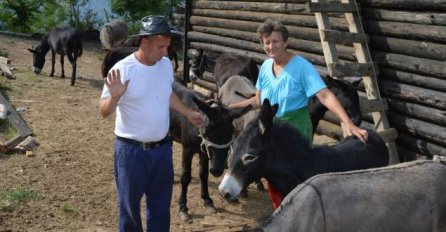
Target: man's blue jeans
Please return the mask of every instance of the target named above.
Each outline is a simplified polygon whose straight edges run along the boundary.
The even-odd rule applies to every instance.
[[[145,150],[140,146],[126,143],[121,141],[115,140],[115,158],[114,162],[115,174],[118,195],[119,215],[118,223],[120,232],[143,232],[140,211],[140,202],[144,193],[146,196],[146,207],[147,231],[154,232],[160,232],[169,231],[170,223],[170,208],[174,177],[173,172],[172,149],[172,143],[170,142],[153,149]]]

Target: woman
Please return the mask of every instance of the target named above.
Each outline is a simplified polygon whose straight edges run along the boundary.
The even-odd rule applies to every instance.
[[[311,146],[313,129],[308,108],[308,101],[311,96],[316,95],[320,102],[336,115],[345,126],[348,134],[357,136],[364,143],[367,139],[367,131],[359,128],[353,124],[346,112],[333,93],[329,90],[312,64],[300,56],[287,51],[288,30],[280,21],[268,19],[258,28],[258,31],[263,48],[269,59],[265,60],[261,66],[258,79],[256,85],[257,90],[255,96],[249,99],[230,105],[229,108],[239,108],[251,105],[255,107],[259,107],[261,102],[268,97],[272,105],[278,103],[279,107],[276,117],[279,120],[286,121],[298,129],[309,141]],[[272,186],[268,185],[271,199],[275,208],[279,206],[283,198]]]

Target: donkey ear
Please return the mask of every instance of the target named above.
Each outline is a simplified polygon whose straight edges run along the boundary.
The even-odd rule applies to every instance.
[[[259,125],[260,133],[263,135],[268,135],[273,125],[273,121],[276,113],[278,109],[278,104],[271,106],[269,99],[265,99],[262,105],[259,115]]]
[[[29,48],[27,49],[32,53],[38,53],[34,50]]]
[[[214,110],[208,105],[204,102],[200,100],[194,96],[193,99],[193,100],[197,106],[203,113],[209,117],[213,115],[214,114]]]
[[[242,116],[246,113],[250,111],[253,108],[252,105],[249,105],[247,106],[242,109],[237,109],[229,110],[229,118],[230,116],[231,120],[233,120]]]

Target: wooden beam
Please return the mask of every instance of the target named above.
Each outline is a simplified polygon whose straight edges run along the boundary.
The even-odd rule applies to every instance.
[[[8,115],[8,119],[11,121],[18,131],[21,137],[25,138],[26,137],[33,134],[33,133],[26,123],[23,119],[10,104],[3,95],[3,94],[0,93],[0,103],[5,105],[6,109],[11,113]]]
[[[346,32],[335,30],[322,30],[321,33],[321,39],[324,41],[329,42],[333,42],[337,44],[352,43],[361,43],[368,42],[367,36],[365,34],[361,33],[354,33]]]
[[[5,57],[1,56],[0,56],[0,64],[9,65],[11,61],[9,61],[11,60]]]
[[[372,63],[343,63],[337,62],[339,63],[329,64],[327,65],[332,68],[332,76],[340,78],[344,77],[363,76],[373,76],[376,71],[374,72]]]
[[[326,12],[326,13],[331,12],[345,13],[346,12],[356,12],[356,8],[355,4],[349,3],[342,3],[332,2],[320,3],[310,2],[306,4],[308,11],[313,13]]]

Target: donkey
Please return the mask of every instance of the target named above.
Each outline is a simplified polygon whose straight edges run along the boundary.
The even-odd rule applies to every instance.
[[[368,141],[364,143],[352,136],[347,137],[338,144],[332,147],[326,146],[319,146],[309,147],[307,139],[301,135],[299,131],[290,125],[279,121],[274,121],[274,117],[277,111],[278,105],[271,106],[269,100],[265,99],[263,103],[257,120],[251,121],[250,123],[235,141],[232,147],[232,160],[229,168],[219,186],[219,192],[226,200],[231,201],[235,200],[242,189],[257,179],[264,177],[276,189],[285,197],[296,186],[314,175],[331,172],[338,172],[386,166],[389,158],[388,150],[382,138],[374,130],[368,130]]]
[[[212,213],[217,212],[209,195],[208,188],[208,178],[209,172],[214,176],[218,177],[223,174],[227,158],[230,145],[233,140],[234,131],[233,120],[241,116],[250,110],[251,105],[243,109],[233,110],[229,110],[220,105],[214,107],[210,107],[203,102],[206,98],[204,95],[189,88],[175,81],[173,85],[173,90],[185,104],[192,108],[199,109],[205,114],[208,120],[206,125],[203,130],[199,130],[190,124],[186,118],[175,111],[171,111],[170,116],[170,134],[175,141],[182,144],[182,160],[181,189],[181,193],[179,198],[180,214],[181,219],[185,221],[191,219],[188,213],[187,200],[187,190],[191,180],[192,158],[197,152],[199,156],[199,174],[201,181],[201,196],[204,202],[205,207]],[[209,169],[209,160],[212,166]]]
[[[222,53],[216,60],[214,71],[218,90],[217,99],[227,105],[242,101],[255,95],[257,90],[254,85],[257,79],[258,71],[257,67],[251,59],[244,57],[233,55],[229,53]],[[361,122],[361,112],[359,102],[359,96],[356,90],[352,87],[339,80],[334,79],[328,76],[322,78],[328,87],[338,99],[344,107],[355,125],[359,126]],[[316,96],[312,96],[309,101],[309,109],[314,134],[319,122],[323,117],[328,109],[322,104]],[[247,113],[234,121],[237,133],[240,133],[247,125],[250,121],[257,117],[258,110]],[[257,187],[260,191],[264,189],[261,181],[256,181]],[[244,187],[240,196],[247,197],[247,191]]]
[[[105,24],[102,28],[100,32],[100,39],[102,46],[103,49],[108,50],[117,47],[121,46],[127,38],[128,34],[128,26],[126,22],[124,20],[118,19]]]
[[[32,49],[28,49],[33,55],[33,70],[36,74],[40,73],[44,65],[45,61],[45,57],[49,50],[51,50],[52,58],[52,66],[51,70],[50,77],[54,77],[54,72],[55,58],[57,52],[60,56],[60,60],[62,71],[61,78],[65,78],[64,71],[64,56],[67,55],[68,59],[72,66],[71,86],[74,86],[76,78],[76,72],[77,60],[82,54],[83,48],[81,38],[81,33],[73,28],[70,27],[66,28],[58,28],[56,27],[49,32],[48,35],[44,36],[40,43],[36,48]]]
[[[109,71],[118,61],[126,57],[134,52],[138,50],[138,47],[132,46],[128,46],[130,47],[119,47],[110,49],[106,54],[102,62],[101,67],[101,73],[103,78],[106,78]]]
[[[104,78],[107,76],[108,72],[113,66],[117,62],[122,59],[131,54],[139,49],[139,37],[134,36],[129,38],[119,47],[113,48],[107,51],[106,55],[105,55],[101,65],[101,73]],[[168,57],[172,60],[174,67],[175,72],[178,70],[179,66],[177,54],[177,50],[182,47],[182,38],[171,37],[171,44],[168,48]]]
[[[359,96],[357,90],[353,86],[357,85],[357,83],[353,83],[353,85],[348,85],[344,82],[340,80],[335,79],[328,75],[321,77],[329,90],[334,94],[341,104],[352,121],[355,126],[360,126],[362,119],[361,113]],[[309,100],[308,104],[313,127],[313,133],[315,132],[319,122],[323,117],[328,110],[319,100],[316,96],[312,96]]]
[[[444,194],[446,190],[446,165],[439,162],[423,160],[425,161],[412,161],[386,167],[338,173],[331,173],[318,175],[311,178],[295,188],[284,200],[281,205],[263,225],[250,231],[281,232],[317,232],[321,231],[340,232],[364,232],[387,231],[410,232],[414,231],[421,232],[446,231],[446,198]]]

